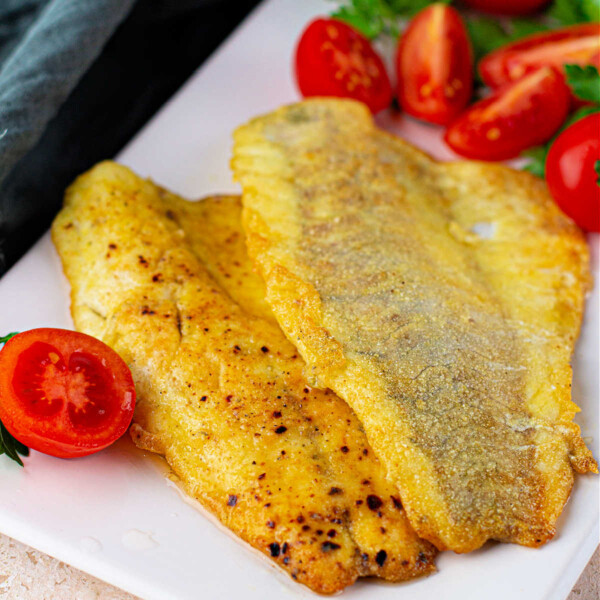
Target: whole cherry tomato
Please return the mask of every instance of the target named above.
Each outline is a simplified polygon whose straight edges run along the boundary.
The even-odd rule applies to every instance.
[[[568,114],[570,103],[570,92],[562,76],[553,69],[547,67],[534,72],[518,81],[498,90],[489,97],[477,102],[450,125],[445,134],[445,140],[452,149],[462,155],[470,158],[488,160],[504,160],[518,155],[522,150],[545,142],[559,129]]]
[[[498,49],[484,57],[479,64],[479,69],[482,79],[488,86],[495,88],[519,79],[525,75],[544,66],[552,66],[561,71],[564,64],[594,65],[600,68],[600,23],[590,23],[565,28],[549,32],[532,35]]]
[[[496,14],[513,15],[520,15],[533,13],[548,3],[549,0],[463,0],[467,5],[479,10]]]
[[[418,13],[413,19],[401,39],[396,56],[396,65],[398,84],[398,95],[401,106],[407,113],[429,122],[440,124],[447,124],[463,111],[471,98],[473,86],[473,65],[471,48],[467,32],[458,12],[446,4],[436,3]]]
[[[594,113],[574,123],[561,133],[552,144],[547,157],[545,170],[547,184],[552,195],[561,209],[583,229],[596,232],[600,231],[600,187],[598,183],[600,176],[596,169],[600,163],[600,113]]]
[[[329,96],[353,98],[366,104],[374,114],[390,105],[392,98],[392,91],[390,82],[382,60],[373,49],[368,39],[346,24],[337,20],[319,18],[309,24],[301,36],[296,51],[295,63],[297,84],[303,97],[318,96]]]
[[[126,431],[132,417],[135,404],[135,388],[130,370],[118,354],[101,341],[82,333],[58,329],[43,328],[22,332],[8,341],[0,353],[0,419],[8,431],[18,440],[31,448],[50,455],[65,458],[83,456],[93,453],[110,445]]]

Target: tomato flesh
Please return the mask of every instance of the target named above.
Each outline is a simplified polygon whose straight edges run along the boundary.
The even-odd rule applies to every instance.
[[[392,98],[392,91],[390,82],[382,60],[373,49],[368,39],[343,22],[332,19],[317,19],[310,23],[300,38],[296,51],[295,61],[296,79],[300,92],[304,97],[319,96],[327,96],[351,98],[365,103],[374,114],[390,105]]]
[[[538,10],[548,3],[549,0],[462,0],[469,6],[479,10],[496,14],[511,15],[520,15],[529,14]]]
[[[432,123],[441,124],[448,124],[466,107],[472,95],[473,83],[473,74],[472,54],[467,32],[459,14],[456,10],[444,4],[433,4],[416,15],[401,38],[396,57],[396,66],[398,85],[398,96],[401,106],[408,114]]]
[[[553,143],[548,154],[546,164],[546,179],[550,192],[561,209],[577,223],[583,230],[600,232],[600,187],[597,182],[599,177],[594,168],[596,162],[600,160],[600,113],[594,113],[574,123],[559,135]]]
[[[8,341],[0,353],[0,419],[15,438],[33,449],[58,457],[84,456],[105,448],[125,432],[131,420],[135,403],[135,390],[131,374],[127,366],[118,355],[101,341],[81,333],[56,329],[36,329],[19,334]]]
[[[517,156],[522,150],[545,142],[557,131],[564,121],[568,113],[570,104],[570,92],[563,79],[557,72],[549,68],[544,68],[531,74],[526,77],[499,90],[487,98],[476,103],[455,121],[446,131],[445,141],[455,152],[469,158],[488,160],[504,160]]]
[[[564,28],[547,33],[535,34],[519,41],[500,48],[483,58],[479,64],[479,69],[482,79],[488,86],[495,88],[519,79],[525,75],[545,66],[555,67],[561,72],[563,64],[593,65],[600,68],[600,24],[592,23]]]

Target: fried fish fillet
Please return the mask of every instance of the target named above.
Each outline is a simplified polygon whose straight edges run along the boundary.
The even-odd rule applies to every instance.
[[[382,468],[368,444],[357,419],[347,405],[331,392],[310,388],[303,377],[304,365],[294,346],[286,340],[264,302],[263,282],[252,272],[245,251],[238,198],[222,198],[191,204],[140,178],[124,167],[107,161],[80,177],[67,191],[64,208],[55,221],[51,232],[72,288],[72,313],[77,329],[100,338],[113,347],[131,367],[139,396],[131,432],[136,445],[163,454],[187,491],[239,536],[274,560],[295,579],[324,594],[341,590],[360,576],[373,575],[394,581],[432,572],[435,549],[413,533],[398,498],[397,490],[386,480]]]
[[[578,408],[571,400],[571,354],[581,321],[585,294],[590,282],[586,242],[576,227],[556,208],[540,179],[500,166],[470,162],[441,165],[401,140],[376,128],[365,107],[352,101],[316,99],[277,110],[238,129],[234,136],[233,172],[243,187],[244,219],[250,253],[267,285],[267,299],[286,336],[296,345],[317,381],[347,401],[362,423],[370,443],[397,487],[413,528],[438,547],[467,553],[491,538],[536,547],[551,538],[577,472],[597,471],[597,466],[572,419]]]

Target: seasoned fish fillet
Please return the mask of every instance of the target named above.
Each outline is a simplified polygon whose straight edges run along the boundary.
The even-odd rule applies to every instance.
[[[330,388],[349,403],[362,423],[369,441],[400,493],[409,518],[418,533],[439,547],[467,553],[491,538],[536,547],[554,536],[556,520],[570,493],[575,472],[598,471],[572,419],[578,408],[571,400],[571,352],[580,327],[585,293],[589,285],[587,245],[579,231],[554,205],[540,179],[500,166],[469,162],[441,165],[399,139],[377,129],[364,106],[351,101],[318,99],[283,108],[249,123],[236,131],[232,167],[243,187],[244,221],[250,253],[267,285],[267,299],[287,337],[296,345],[320,385]]]
[[[139,395],[131,435],[138,446],[163,454],[187,490],[236,534],[267,555],[299,581],[324,594],[341,590],[360,576],[373,575],[396,581],[432,572],[435,548],[413,534],[394,487],[387,481],[352,410],[331,392],[310,388],[303,376],[304,364],[293,345],[286,340],[266,306],[262,281],[252,272],[245,252],[237,198],[224,198],[189,204],[116,164],[104,162],[79,178],[67,191],[64,208],[53,224],[52,235],[72,287],[72,313],[77,328],[105,340],[130,365]]]

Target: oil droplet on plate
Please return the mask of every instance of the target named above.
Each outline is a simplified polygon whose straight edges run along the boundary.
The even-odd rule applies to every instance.
[[[81,538],[80,543],[80,548],[84,551],[91,553],[95,553],[101,551],[103,547],[101,543],[97,539],[93,537],[86,536],[86,537]]]
[[[137,529],[131,529],[123,534],[121,540],[123,546],[131,550],[147,550],[155,547],[159,545],[157,541],[153,539],[151,533],[142,531]]]

